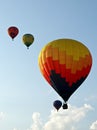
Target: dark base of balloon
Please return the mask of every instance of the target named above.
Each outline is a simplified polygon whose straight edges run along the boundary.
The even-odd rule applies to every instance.
[[[65,102],[62,107],[64,108],[62,109],[68,109],[68,106]]]

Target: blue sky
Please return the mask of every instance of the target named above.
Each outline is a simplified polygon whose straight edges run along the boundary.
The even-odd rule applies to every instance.
[[[0,2],[0,130],[55,130],[68,130],[97,130],[97,89],[96,85],[97,69],[97,53],[97,18],[97,0],[40,0],[8,0],[4,0]],[[90,73],[88,77],[85,81],[80,87],[71,97],[68,102],[70,107],[67,111],[60,110],[58,113],[55,110],[52,105],[54,100],[58,99],[62,100],[58,95],[49,85],[44,79],[41,74],[38,65],[38,57],[39,53],[43,46],[49,42],[59,38],[69,38],[77,40],[81,42],[87,46],[91,52],[93,59],[93,65]],[[35,40],[32,46],[30,46],[29,51],[26,47],[22,42],[22,36],[26,33],[30,33],[34,35]],[[19,27],[19,35],[12,41],[7,32],[8,27],[13,25]]]

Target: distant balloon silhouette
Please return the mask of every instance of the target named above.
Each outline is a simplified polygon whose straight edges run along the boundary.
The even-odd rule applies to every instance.
[[[58,111],[62,105],[62,102],[59,100],[55,100],[57,101],[54,101],[53,105],[57,110]]]
[[[32,44],[34,40],[34,36],[31,34],[24,34],[22,38],[23,42],[27,47],[27,50],[31,44]]]
[[[8,32],[9,36],[13,39],[12,40],[18,35],[19,31],[19,29],[17,27],[13,26],[12,26],[8,28]]]
[[[63,109],[68,109],[67,102],[70,97],[83,82],[85,80],[89,73],[92,65],[92,57],[90,52],[88,48],[80,42],[72,39],[59,39],[51,42],[44,46],[39,55],[38,61],[40,69],[41,72],[44,77],[56,92],[63,98],[64,102]]]

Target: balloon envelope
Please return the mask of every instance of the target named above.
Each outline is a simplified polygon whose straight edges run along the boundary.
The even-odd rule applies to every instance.
[[[62,105],[62,102],[60,100],[55,100],[57,101],[54,101],[53,105],[58,111]]]
[[[27,47],[28,49],[29,47],[33,42],[34,40],[34,36],[31,34],[24,34],[22,38],[23,42]]]
[[[17,27],[13,26],[12,26],[8,28],[8,32],[9,36],[13,39],[18,35],[19,31],[19,29]]]
[[[81,85],[88,75],[90,71],[92,64],[92,57],[88,48],[80,42],[70,39],[59,39],[51,42],[44,46],[39,55],[38,61],[40,69],[41,72],[44,77],[56,92],[62,97],[65,102],[67,102],[70,97],[79,86]]]

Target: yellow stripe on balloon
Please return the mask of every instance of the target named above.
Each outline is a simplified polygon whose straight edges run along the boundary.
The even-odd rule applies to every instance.
[[[52,59],[53,61],[58,60],[59,60],[59,49],[56,47],[52,47]]]

